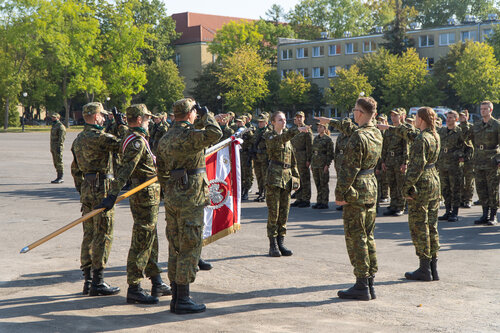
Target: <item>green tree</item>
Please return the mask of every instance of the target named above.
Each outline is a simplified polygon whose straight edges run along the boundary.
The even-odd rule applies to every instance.
[[[220,82],[228,91],[223,95],[225,102],[234,112],[239,114],[250,111],[256,106],[258,102],[266,96],[269,91],[265,77],[269,67],[261,58],[255,49],[250,47],[243,47],[237,50],[230,56],[225,58],[223,62],[223,66],[220,73],[217,73]]]
[[[395,16],[395,10],[396,6],[395,4],[395,0],[368,0],[367,5],[373,14],[374,18],[374,26],[378,26],[383,27],[388,25],[394,20]]]
[[[259,108],[269,111],[277,111],[280,107],[279,93],[280,87],[281,79],[280,75],[276,69],[277,68],[270,68],[266,74],[265,79],[266,80],[269,92],[266,96],[259,104]]]
[[[416,13],[412,7],[406,7],[401,4],[401,0],[395,0],[394,5],[394,10],[395,14],[394,19],[387,28],[384,34],[384,38],[388,42],[381,44],[388,49],[391,54],[401,55],[409,49],[407,48],[413,47],[413,42],[408,38],[407,33],[408,28],[410,22]]]
[[[265,17],[263,20],[275,23],[275,24],[284,23],[286,14],[284,9],[281,5],[277,4],[273,4],[265,13]]]
[[[171,108],[174,102],[182,98],[185,87],[183,78],[179,76],[179,72],[175,63],[171,60],[162,60],[158,58],[148,67],[147,74],[148,81],[145,87],[146,104],[153,110],[157,112],[168,112]]]
[[[305,80],[305,78],[300,74],[293,72],[289,72],[285,78],[281,81],[279,91],[279,96],[280,104],[287,108],[295,113],[298,106],[307,104],[309,101],[309,93],[311,88],[311,84]]]
[[[220,75],[222,68],[221,64],[217,63],[209,63],[203,67],[201,71],[194,80],[195,85],[193,89],[190,93],[201,105],[206,105],[211,110],[222,110],[224,101],[221,99],[217,99],[217,96],[223,96],[227,89],[220,84],[218,76]]]
[[[500,60],[500,25],[495,25],[497,26],[494,26],[493,34],[488,38],[488,42],[494,49],[495,56],[497,60]]]
[[[500,102],[500,66],[498,60],[495,58],[493,48],[489,45],[485,43],[469,43],[466,46],[460,58],[456,64],[456,72],[449,74],[451,86],[456,90],[457,94],[464,103],[477,104],[484,100],[489,100],[495,103]]]
[[[342,113],[347,114],[354,105],[359,96],[363,94],[367,96],[371,95],[374,87],[368,82],[368,78],[364,74],[360,73],[359,69],[355,64],[348,69],[340,68],[342,69],[337,70],[337,76],[330,80],[330,87],[325,92],[325,100],[328,104],[332,104],[342,112]]]

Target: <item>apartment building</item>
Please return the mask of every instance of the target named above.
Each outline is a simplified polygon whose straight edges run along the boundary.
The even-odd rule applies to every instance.
[[[301,74],[311,82],[317,84],[322,90],[330,85],[330,80],[336,76],[336,71],[340,68],[348,68],[355,62],[356,58],[375,51],[385,42],[381,28],[377,28],[377,33],[351,38],[347,32],[344,38],[328,39],[324,33],[322,39],[314,40],[280,39],[278,45],[278,60],[277,69],[282,78],[289,72],[293,71]],[[490,15],[488,21],[476,22],[473,17],[469,17],[469,22],[459,24],[453,20],[449,20],[449,25],[430,29],[419,29],[414,25],[412,30],[408,31],[409,38],[413,40],[416,49],[421,58],[425,58],[430,71],[436,61],[448,53],[449,46],[455,43],[468,40],[483,41],[492,34],[494,26],[500,23],[496,15]]]

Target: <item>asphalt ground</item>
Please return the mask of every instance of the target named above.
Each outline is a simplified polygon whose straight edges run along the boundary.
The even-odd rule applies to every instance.
[[[336,291],[352,286],[354,279],[345,246],[341,213],[334,209],[335,171],[331,170],[330,209],[320,211],[309,208],[291,208],[286,243],[295,252],[292,257],[271,258],[267,256],[268,246],[266,227],[267,210],[265,203],[243,202],[241,230],[205,247],[201,255],[215,266],[211,271],[201,271],[190,288],[193,299],[208,305],[205,314],[177,315],[168,312],[170,297],[162,297],[156,306],[126,304],[126,261],[133,223],[127,201],[119,203],[116,208],[114,241],[105,276],[107,282],[122,289],[120,295],[104,297],[81,296],[83,283],[79,262],[82,227],[78,226],[25,254],[18,253],[25,246],[79,217],[80,213],[79,196],[74,188],[69,168],[72,160],[69,146],[78,133],[68,132],[64,151],[65,175],[63,184],[49,184],[56,177],[49,149],[49,133],[0,133],[0,332],[266,332],[500,332],[500,227],[474,226],[473,221],[480,213],[480,208],[461,209],[459,223],[440,222],[441,249],[439,260],[440,282],[417,282],[404,280],[404,272],[417,269],[418,261],[410,237],[406,215],[399,217],[378,217],[375,233],[379,266],[376,282],[377,299],[368,302],[340,300]],[[167,251],[164,210],[161,206],[158,227],[161,265],[166,271]],[[150,282],[145,280],[142,287],[150,290]],[[255,198],[255,184],[250,199]],[[316,194],[313,184],[313,199]]]

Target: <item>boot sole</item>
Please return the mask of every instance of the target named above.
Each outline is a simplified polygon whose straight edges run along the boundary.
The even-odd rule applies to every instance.
[[[178,310],[176,309],[174,313],[177,314],[181,314],[179,315],[186,314],[197,313],[201,313],[206,311],[206,308],[203,308],[203,309],[195,311],[191,310]]]
[[[344,299],[360,300],[365,301],[369,301],[371,298],[371,296],[344,296],[338,295],[339,298]]]
[[[423,281],[428,282],[433,280],[432,277],[428,278],[429,279],[414,278],[410,276],[405,274],[405,278],[408,280],[415,281]]]
[[[141,301],[133,299],[131,299],[127,298],[126,302],[129,304],[155,304],[159,303],[159,300],[151,301]]]
[[[97,292],[90,290],[89,295],[90,296],[110,296],[119,294],[120,290],[117,291],[112,293],[107,293]]]

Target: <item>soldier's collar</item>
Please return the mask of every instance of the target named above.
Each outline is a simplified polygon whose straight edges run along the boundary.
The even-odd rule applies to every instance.
[[[105,127],[95,124],[91,124],[85,123],[85,125],[98,130],[103,130],[104,128]]]
[[[145,137],[146,136],[148,135],[148,134],[146,130],[144,128],[140,127],[130,127],[131,130],[143,133]]]
[[[185,120],[184,121],[180,121],[176,122],[178,121],[175,122],[178,123],[180,125],[186,125],[188,126],[193,125],[191,123]]]

